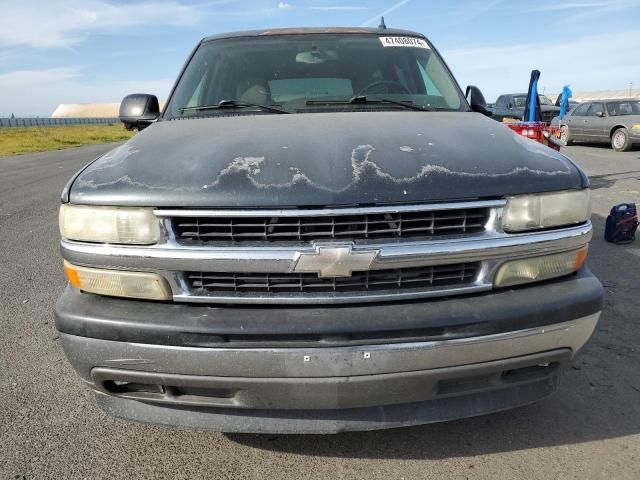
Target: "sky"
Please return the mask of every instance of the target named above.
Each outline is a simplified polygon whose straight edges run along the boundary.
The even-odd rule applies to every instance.
[[[527,90],[530,71],[534,68],[541,70],[540,89],[548,93],[557,93],[568,83],[574,91],[614,89],[640,88],[640,0],[539,0],[527,2],[519,0],[220,0],[146,0],[142,1],[94,0],[0,0],[0,116],[49,116],[59,103],[117,102],[131,92],[155,93],[160,99],[165,99],[185,59],[201,37],[221,32],[260,28],[303,26],[377,26],[383,14],[389,27],[409,29],[425,34],[441,53],[461,86],[476,84],[491,102],[500,94]]]

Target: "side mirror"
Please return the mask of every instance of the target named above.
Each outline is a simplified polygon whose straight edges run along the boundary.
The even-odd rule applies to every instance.
[[[605,116],[604,112],[600,111],[598,112],[596,112],[596,116],[600,118],[604,118]]]
[[[472,110],[490,117],[492,116],[492,112],[488,110],[486,101],[484,96],[478,87],[474,86],[467,86],[466,93],[465,95],[469,103]]]
[[[156,96],[147,94],[132,94],[125,97],[120,104],[119,115],[120,120],[128,130],[142,130],[157,120],[160,115],[159,103]]]

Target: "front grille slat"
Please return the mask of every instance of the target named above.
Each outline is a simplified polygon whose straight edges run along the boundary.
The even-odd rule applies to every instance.
[[[265,295],[273,294],[278,295],[288,292],[308,293],[312,294],[342,292],[365,292],[375,290],[407,290],[432,287],[469,285],[475,281],[480,267],[479,261],[452,265],[402,268],[354,272],[351,277],[320,277],[312,273],[237,273],[229,274],[213,272],[185,272],[185,278],[194,294],[214,296],[232,292],[249,292]]]
[[[491,209],[484,207],[470,207],[455,209],[376,213],[367,213],[365,208],[362,214],[344,214],[335,213],[324,216],[305,216],[302,209],[299,216],[289,215],[282,217],[264,216],[196,217],[172,217],[170,221],[176,239],[180,242],[191,244],[214,245],[218,243],[267,242],[285,242],[308,243],[317,240],[328,240],[353,241],[373,238],[377,240],[419,237],[427,238],[436,236],[470,234],[484,231]]]

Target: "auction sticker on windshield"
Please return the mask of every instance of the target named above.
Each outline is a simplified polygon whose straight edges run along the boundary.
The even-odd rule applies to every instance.
[[[429,49],[428,44],[423,39],[412,37],[392,36],[394,37],[379,37],[384,47],[415,47],[420,48]]]

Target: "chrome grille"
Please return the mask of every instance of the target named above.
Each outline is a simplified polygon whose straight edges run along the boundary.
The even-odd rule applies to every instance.
[[[185,278],[193,294],[214,296],[230,294],[280,295],[294,293],[312,294],[317,293],[386,291],[393,290],[398,291],[420,289],[424,290],[434,287],[466,285],[475,282],[480,268],[478,261],[458,264],[394,269],[373,270],[353,273],[351,277],[338,277],[320,278],[316,273],[237,273],[215,272],[185,272]]]
[[[333,240],[342,241],[366,239],[385,239],[440,236],[475,233],[484,231],[490,213],[490,209],[480,207],[443,210],[394,211],[351,214],[340,214],[338,210],[333,210],[332,214],[324,216],[320,215],[308,216],[302,211],[293,215],[289,213],[285,216],[206,216],[172,217],[170,221],[172,229],[178,241],[188,244],[214,244],[218,242],[309,242],[317,240]]]

